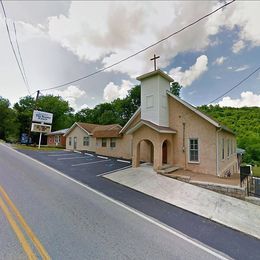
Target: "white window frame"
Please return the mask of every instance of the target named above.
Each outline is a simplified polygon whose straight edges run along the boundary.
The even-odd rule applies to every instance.
[[[110,148],[112,149],[116,148],[116,142],[116,138],[110,138]],[[115,144],[113,147],[112,144],[113,142],[112,142],[114,140],[114,144]]]
[[[90,140],[89,136],[84,136],[83,139],[83,146],[89,146],[90,142]]]
[[[189,147],[188,152],[188,163],[197,164],[201,163],[200,162],[200,151],[199,138],[195,137],[193,138],[189,138],[188,141],[188,149]],[[190,158],[190,141],[193,140],[197,140],[198,147],[197,152],[198,150],[198,161],[191,161]]]
[[[101,138],[101,147],[107,147],[107,138]],[[103,143],[103,141],[104,141],[104,142]],[[104,145],[103,146],[103,144],[104,144]]]
[[[55,143],[59,144],[61,139],[60,136],[61,135],[55,135],[54,138],[54,143],[57,144]]]

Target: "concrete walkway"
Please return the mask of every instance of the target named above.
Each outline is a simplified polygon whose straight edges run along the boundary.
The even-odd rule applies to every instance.
[[[118,183],[156,198],[171,204],[207,218],[260,239],[260,207],[256,205],[208,190],[186,183],[160,175],[154,172],[150,166],[144,165],[138,168],[131,168],[106,175],[104,177]]]

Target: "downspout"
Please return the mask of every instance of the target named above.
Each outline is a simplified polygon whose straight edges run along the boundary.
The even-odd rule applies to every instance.
[[[183,139],[182,150],[184,154],[184,162],[185,168],[184,168],[186,171],[187,167],[187,160],[186,156],[185,141],[185,127],[186,125],[184,121],[183,124]]]
[[[216,132],[216,138],[217,146],[216,144],[217,149],[216,158],[216,172],[218,177],[220,177],[219,170],[219,135],[218,133],[222,130],[221,126]]]

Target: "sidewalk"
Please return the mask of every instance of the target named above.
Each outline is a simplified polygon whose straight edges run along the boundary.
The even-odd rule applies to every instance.
[[[104,177],[118,183],[156,198],[204,217],[212,220],[260,239],[260,207],[251,203],[237,199],[224,195],[183,182],[160,175],[154,172],[150,166],[143,165],[138,168],[131,168],[106,175]]]

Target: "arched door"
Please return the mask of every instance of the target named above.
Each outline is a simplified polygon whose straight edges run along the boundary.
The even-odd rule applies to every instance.
[[[167,164],[167,141],[164,141],[162,147],[162,162],[163,164]]]

